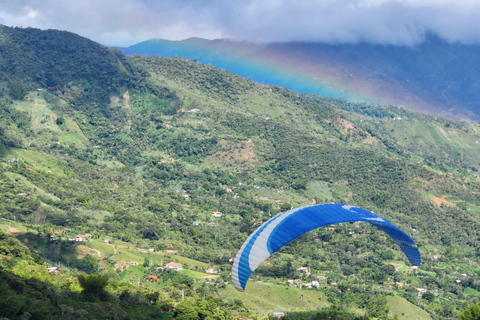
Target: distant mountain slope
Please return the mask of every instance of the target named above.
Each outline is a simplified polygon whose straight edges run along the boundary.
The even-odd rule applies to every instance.
[[[365,101],[373,103],[397,105],[413,110],[428,112],[434,115],[442,115],[452,118],[479,121],[480,111],[477,106],[480,102],[480,64],[478,58],[480,54],[480,46],[474,45],[451,44],[432,37],[416,47],[365,44],[349,45],[336,45],[316,43],[288,43],[256,44],[226,40],[216,40],[190,39],[183,41],[150,40],[127,48],[119,48],[127,54],[138,54],[186,57],[206,63],[210,63],[261,83],[274,84],[302,92],[314,93],[334,97]]]

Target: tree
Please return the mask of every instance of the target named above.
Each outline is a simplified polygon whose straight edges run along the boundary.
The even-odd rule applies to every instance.
[[[99,266],[98,261],[94,256],[90,254],[86,254],[82,259],[78,260],[78,264],[77,267],[78,269],[88,273],[93,273],[97,271]]]
[[[428,301],[429,302],[433,302],[435,298],[434,294],[430,292],[427,292],[422,295],[422,298]]]
[[[307,184],[307,180],[305,179],[297,179],[293,181],[291,187],[299,191],[305,191],[306,189]]]
[[[378,318],[382,319],[386,319],[388,317],[389,307],[388,308],[386,297],[381,297],[375,296],[371,298],[368,301],[366,308],[369,316]]]
[[[292,207],[290,203],[286,202],[282,203],[280,206],[280,210],[283,212],[290,210],[291,206]]]
[[[10,85],[9,95],[14,99],[17,100],[23,100],[26,94],[27,94],[27,90],[23,84],[19,83],[15,83]]]
[[[83,275],[82,274],[77,276],[79,283],[83,290],[82,293],[88,301],[102,300],[106,300],[107,294],[105,289],[108,284],[108,276],[104,275],[97,274]]]
[[[145,294],[145,298],[151,303],[149,304],[153,304],[157,302],[159,298],[159,292],[150,292]]]
[[[194,319],[198,319],[199,317],[197,307],[195,304],[195,301],[188,300],[180,302],[176,307],[175,310],[175,319],[182,320]]]
[[[480,320],[480,305],[476,304],[471,304],[473,305],[470,305],[459,314],[458,319],[459,320]]]

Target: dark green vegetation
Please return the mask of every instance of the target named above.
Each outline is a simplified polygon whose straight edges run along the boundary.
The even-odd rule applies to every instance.
[[[480,305],[475,304],[471,304],[473,305],[470,305],[464,310],[460,313],[458,319],[461,320],[469,320],[480,319]]]
[[[70,33],[1,27],[0,139],[0,212],[3,227],[40,255],[30,258],[0,250],[8,295],[27,302],[28,291],[16,290],[15,281],[40,282],[46,289],[55,291],[54,299],[42,290],[32,303],[3,315],[15,319],[35,312],[36,300],[49,299],[44,318],[54,318],[63,313],[98,319],[174,317],[178,319],[201,318],[259,317],[277,311],[316,309],[332,305],[343,305],[345,314],[381,318],[419,315],[419,319],[452,319],[471,302],[480,302],[479,232],[480,228],[479,172],[479,127],[389,108],[302,95],[274,86],[264,86],[219,69],[184,59],[136,56],[127,58],[117,50],[104,47]],[[347,224],[312,231],[286,246],[255,273],[245,293],[236,293],[229,283],[229,260],[259,223],[290,207],[331,201],[361,206],[383,216],[410,234],[419,246],[425,264],[414,272],[394,243],[375,228],[365,224]],[[171,260],[184,264],[180,272],[158,270]],[[90,232],[93,238],[81,244],[67,239]],[[60,266],[64,273],[46,273],[47,266]],[[215,266],[217,274],[209,277],[204,271]],[[310,282],[319,281],[319,288],[306,289]],[[224,214],[217,219],[210,214],[216,210]],[[298,267],[308,267],[309,273],[295,271]],[[286,280],[301,279],[290,287]]]

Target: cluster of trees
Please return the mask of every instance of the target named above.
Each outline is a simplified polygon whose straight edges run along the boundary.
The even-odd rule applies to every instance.
[[[119,282],[116,278],[107,273],[79,274],[70,273],[68,269],[54,275],[48,273],[39,255],[33,250],[26,248],[16,239],[0,231],[0,255],[1,259],[0,268],[0,317],[11,319],[100,319],[174,319],[232,319],[230,310],[235,306],[226,304],[221,300],[203,294],[199,296],[192,290],[185,290],[187,298],[183,302],[177,288],[193,288],[193,281],[190,277],[174,272],[167,271],[160,276],[167,286],[161,291],[140,290]],[[25,271],[21,275],[17,275],[19,267]],[[79,287],[74,287],[77,280]],[[93,302],[95,307],[91,308]]]

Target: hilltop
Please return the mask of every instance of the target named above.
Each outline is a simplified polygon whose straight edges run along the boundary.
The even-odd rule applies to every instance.
[[[0,211],[5,231],[8,225],[26,233],[16,235],[51,265],[61,265],[65,270],[91,272],[102,271],[128,290],[135,289],[135,281],[154,274],[163,280],[158,286],[143,281],[141,286],[165,294],[163,303],[180,302],[182,290],[202,303],[211,295],[221,309],[237,315],[254,317],[288,305],[278,299],[268,306],[248,295],[234,295],[229,284],[230,259],[258,224],[289,208],[316,203],[335,202],[360,206],[378,213],[407,232],[418,243],[424,263],[419,271],[412,271],[394,243],[371,226],[350,224],[315,230],[285,246],[253,275],[252,283],[272,293],[285,290],[287,300],[301,292],[286,281],[300,277],[303,284],[319,279],[323,286],[309,293],[306,302],[288,304],[289,311],[341,304],[352,312],[386,317],[388,303],[396,301],[421,307],[436,319],[454,316],[470,302],[478,300],[480,270],[476,253],[479,244],[480,216],[478,163],[480,127],[399,109],[303,94],[276,86],[263,85],[213,66],[181,58],[130,56],[67,32],[1,27],[0,58],[2,62],[0,90],[0,157]],[[165,276],[154,268],[163,267],[168,259],[184,264],[183,276]],[[71,243],[67,238],[89,233],[93,238],[83,244]],[[205,278],[208,267],[218,270],[214,281]],[[307,275],[295,270],[306,265],[311,273]],[[426,288],[428,294],[419,295],[417,288]],[[111,289],[120,296],[121,290]]]
[[[477,106],[480,98],[476,89],[480,67],[476,58],[480,51],[480,47],[474,44],[468,45],[447,42],[434,36],[429,36],[421,43],[415,46],[387,45],[363,43],[351,44],[306,43],[301,42],[260,44],[226,39],[210,40],[195,38],[178,41],[172,41],[153,39],[125,48],[118,48],[128,55],[139,54],[152,56],[183,57],[205,63],[210,63],[258,82],[285,87],[296,91],[384,105],[396,105],[411,110],[426,112],[432,115],[475,122],[480,119]]]

